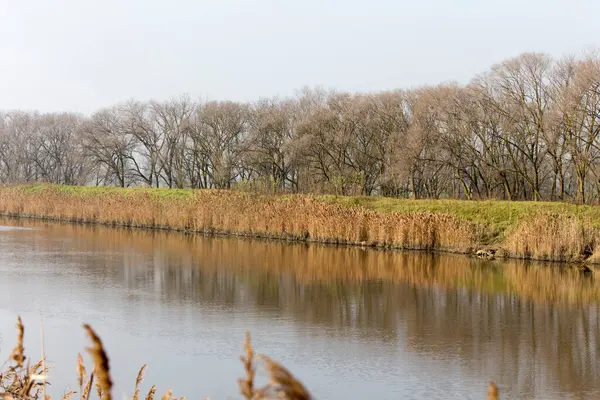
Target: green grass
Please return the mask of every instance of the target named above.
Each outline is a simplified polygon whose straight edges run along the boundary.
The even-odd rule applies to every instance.
[[[197,190],[188,189],[150,188],[128,188],[96,186],[75,186],[46,184],[35,184],[31,185],[19,185],[18,187],[25,191],[39,193],[49,189],[57,190],[64,193],[81,196],[117,195],[130,195],[144,193],[154,196],[167,199],[172,198],[182,198],[194,196]]]
[[[391,213],[428,212],[449,214],[459,218],[485,227],[488,236],[486,242],[501,241],[506,233],[517,224],[520,219],[539,213],[562,213],[578,218],[590,220],[595,227],[600,227],[600,207],[561,202],[552,202],[502,201],[494,200],[478,201],[456,200],[434,200],[428,199],[420,200],[356,196],[352,197],[327,195],[318,197],[324,201],[349,207],[356,206],[383,213]]]

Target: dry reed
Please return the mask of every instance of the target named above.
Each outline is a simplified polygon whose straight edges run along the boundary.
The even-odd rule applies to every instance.
[[[120,226],[175,230],[214,234],[221,234],[343,244],[426,250],[469,251],[477,241],[477,228],[472,224],[449,215],[429,212],[394,213],[381,213],[356,206],[351,207],[325,202],[309,195],[271,196],[222,190],[201,190],[169,195],[164,192],[144,190],[122,190],[77,192],[50,186],[41,186],[40,190],[27,190],[20,187],[0,189],[0,213],[7,215]]]
[[[87,400],[90,398],[92,386],[94,381],[94,374],[92,371],[88,380],[87,384],[86,384],[81,396],[82,400]]]
[[[254,357],[254,352],[250,342],[250,333],[246,331],[244,350],[246,354],[240,357],[243,364],[246,375],[244,379],[239,379],[238,382],[240,387],[240,391],[244,398],[248,400],[252,400],[255,396],[254,381],[255,374]]]
[[[145,400],[153,400],[156,392],[156,386],[153,385],[149,391],[146,397],[145,396]]]
[[[264,361],[266,369],[270,377],[270,386],[260,391],[266,395],[267,399],[270,395],[274,398],[282,398],[292,400],[310,400],[313,398],[300,381],[295,378],[287,369],[280,364],[274,361],[268,357],[263,355],[260,358]]]
[[[52,220],[154,229],[327,243],[369,246],[387,248],[470,252],[485,245],[495,235],[493,226],[479,225],[443,212],[416,211],[404,212],[379,212],[355,205],[351,206],[327,201],[312,195],[266,195],[225,190],[202,190],[110,189],[76,188],[47,185],[6,187],[0,189],[0,214]],[[524,214],[519,223],[505,233],[503,241],[490,243],[502,250],[497,254],[517,258],[562,261],[575,261],[587,258],[596,247],[598,231],[586,220],[562,211],[553,213]],[[600,258],[591,256],[590,261]]]
[[[101,386],[97,380],[95,385],[96,389],[96,392],[99,399],[103,399],[104,397],[104,393]]]
[[[191,191],[134,189],[130,190],[81,188],[40,185],[32,187],[7,187],[0,189],[0,214],[52,220],[163,230],[168,230],[313,242],[405,249],[469,252],[482,247],[494,230],[493,226],[478,225],[452,215],[439,212],[418,211],[402,212],[379,212],[359,206],[351,206],[325,201],[317,196],[307,195],[278,196],[222,190],[197,190]],[[518,258],[561,261],[573,261],[586,258],[595,248],[599,231],[591,227],[590,222],[564,212],[526,214],[517,225],[506,232],[502,243],[491,243],[501,250],[498,254]]]
[[[498,388],[494,382],[490,382],[489,384],[487,394],[488,392],[488,400],[498,400],[499,398],[499,392]]]
[[[46,370],[46,363],[45,365],[46,358],[45,351],[44,336],[44,332],[43,319],[41,319],[40,324],[40,330],[41,348],[42,366],[42,370]],[[44,400],[47,398],[46,387],[46,379],[44,376],[43,387],[42,397]],[[71,397],[68,392],[65,396],[67,400]]]
[[[17,333],[17,343],[7,362],[9,367],[4,371],[0,372],[0,386],[4,393],[0,393],[1,398],[24,399],[39,399],[43,394],[47,375],[49,368],[45,366],[45,359],[40,360],[32,366],[24,365],[26,358],[23,345],[25,332],[21,317],[19,316],[16,323]]]
[[[74,391],[71,391],[62,396],[61,400],[68,400],[73,396],[78,393]]]
[[[563,214],[549,213],[541,213],[522,220],[513,231],[509,233],[503,245],[503,249],[513,257],[538,260],[565,261],[572,261],[583,260],[595,249],[599,230],[593,228],[590,221]]]
[[[161,400],[172,400],[172,390],[170,389],[165,393],[166,394],[162,396]]]
[[[77,366],[78,380],[80,391],[80,393],[83,393],[84,381],[84,380],[87,375],[84,364],[83,359],[83,358],[79,352],[78,354],[78,362]]]
[[[24,326],[21,318],[19,315],[16,326],[17,330],[17,343],[11,354],[10,359],[16,363],[16,368],[22,368],[25,359],[24,350]]]
[[[141,383],[143,379],[145,371],[147,367],[147,364],[144,364],[139,371],[136,380],[135,389],[134,393],[133,400],[139,400],[140,389],[139,386]]]
[[[91,356],[94,362],[94,368],[97,378],[97,383],[98,395],[104,400],[111,400],[112,380],[110,376],[110,372],[109,361],[104,348],[102,341],[95,332],[88,324],[84,324],[84,327],[93,345],[93,346],[86,349]]]

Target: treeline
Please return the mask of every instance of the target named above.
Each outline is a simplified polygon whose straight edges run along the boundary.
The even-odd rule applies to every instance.
[[[268,191],[377,195],[423,198],[451,197],[544,200],[573,200],[595,204],[600,198],[600,57],[593,55],[555,59],[540,53],[525,53],[494,66],[464,86],[453,83],[368,94],[352,94],[306,88],[290,99],[263,99],[250,103],[223,101],[195,102],[186,95],[163,102],[128,101],[85,116],[71,113],[52,114],[12,111],[0,114],[0,183],[50,182],[59,184],[210,188],[230,188],[236,186]]]

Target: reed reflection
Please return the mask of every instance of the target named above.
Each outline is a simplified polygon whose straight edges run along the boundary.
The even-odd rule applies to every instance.
[[[582,275],[577,268],[516,262],[489,262],[457,256],[377,251],[358,248],[336,248],[321,246],[192,236],[160,232],[137,231],[20,221],[23,226],[43,226],[47,235],[36,235],[23,231],[13,233],[23,241],[36,241],[36,247],[54,257],[77,266],[81,273],[110,284],[125,285],[133,290],[150,290],[156,300],[176,304],[201,303],[216,304],[220,307],[276,317],[283,316],[294,322],[300,329],[320,327],[330,335],[341,337],[353,335],[432,358],[461,360],[461,367],[495,376],[516,393],[538,393],[549,389],[579,397],[592,390],[600,390],[598,356],[600,328],[598,302],[600,295],[595,276]],[[56,241],[64,243],[64,250],[57,251]]]

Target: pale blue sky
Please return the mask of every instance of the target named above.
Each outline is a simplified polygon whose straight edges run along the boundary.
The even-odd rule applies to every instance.
[[[600,39],[600,1],[586,0],[446,0],[403,1],[397,0],[320,0],[168,0],[0,0],[0,109],[38,109],[44,111],[72,110],[86,113],[129,98],[158,100],[185,93],[195,98],[246,100],[275,95],[286,96],[305,85],[317,85],[347,91],[375,91],[455,80],[464,83],[493,64],[526,51],[543,51],[555,56],[579,52],[598,46]]]

